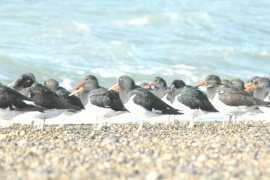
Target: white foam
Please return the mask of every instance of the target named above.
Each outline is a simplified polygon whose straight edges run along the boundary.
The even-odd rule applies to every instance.
[[[117,24],[124,25],[139,26],[141,26],[149,24],[149,18],[147,17],[137,17],[139,18],[135,18],[128,20],[121,20],[116,22]]]
[[[113,45],[119,46],[123,44],[121,43],[123,42],[119,41],[114,40],[114,41],[109,42]]]

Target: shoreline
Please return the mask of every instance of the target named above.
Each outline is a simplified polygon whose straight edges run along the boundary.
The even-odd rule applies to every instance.
[[[187,129],[188,122],[179,122],[174,125],[161,123],[150,124],[145,122],[143,131],[138,134],[136,132],[138,124],[129,123],[127,124],[113,124],[109,127],[104,126],[101,131],[92,131],[92,125],[66,125],[60,128],[55,126],[46,126],[46,132],[41,132],[36,128],[28,133],[28,125],[13,125],[7,128],[1,128],[0,143],[0,179],[17,179],[17,178],[30,179],[133,179],[231,179],[235,178],[240,179],[246,178],[253,179],[267,179],[270,175],[270,123],[251,122],[246,127],[244,122],[238,122],[235,128],[226,129],[221,126],[221,122],[216,122],[195,122],[194,129]]]

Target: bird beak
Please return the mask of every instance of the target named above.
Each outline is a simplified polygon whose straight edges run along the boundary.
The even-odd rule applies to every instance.
[[[6,86],[8,87],[15,86],[16,85],[16,81],[13,82]]]
[[[245,88],[245,92],[246,90],[247,92],[256,88],[255,87],[254,85],[250,85],[250,86]]]
[[[200,83],[195,86],[195,87],[204,86],[206,85],[206,81],[204,81]]]
[[[246,88],[250,87],[251,86],[253,85],[251,83],[247,83],[243,86]]]
[[[154,82],[151,83],[143,87],[144,88],[148,88],[154,86]]]
[[[116,84],[112,86],[112,87],[108,89],[108,91],[112,90],[117,91],[121,88],[120,87],[118,83],[116,83]]]
[[[73,90],[76,90],[83,86],[83,83],[85,82],[82,82],[77,85],[78,86],[73,87],[72,91]]]
[[[83,92],[83,87],[80,87],[80,88],[70,94],[68,95],[70,96],[74,96],[72,95],[78,94],[82,92]]]

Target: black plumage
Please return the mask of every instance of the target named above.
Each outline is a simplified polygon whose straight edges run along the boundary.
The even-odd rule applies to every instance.
[[[153,81],[153,82],[148,85],[149,87],[154,86],[154,90],[153,88],[152,93],[161,99],[169,92],[169,87],[168,87],[166,82],[163,78],[159,77],[155,77]]]
[[[59,85],[58,81],[57,81],[54,79],[49,79],[44,82],[44,86],[48,88],[52,91],[56,93],[59,97],[71,104],[80,108],[80,109],[84,109],[84,106],[81,101],[79,97],[75,96],[69,96],[70,93],[72,93],[68,91],[64,88],[60,86]]]
[[[125,76],[125,75],[120,77],[118,83],[120,88],[119,92],[120,98],[123,103],[128,110],[129,111],[135,113],[137,113],[136,109],[131,109],[127,108],[126,104],[131,100],[135,104],[144,108],[148,111],[153,111],[154,109],[156,113],[161,114],[181,114],[175,109],[161,100],[161,99],[156,96],[148,90],[136,85],[134,81],[130,76]]]
[[[119,95],[119,93],[114,91],[107,91],[109,90],[102,87],[100,87],[98,81],[93,79],[91,80],[85,80],[81,87],[73,94],[78,93],[82,94],[80,96],[81,100],[86,108],[87,110],[87,106],[90,102],[92,106],[93,105],[103,108],[109,108],[115,111],[126,111],[126,110],[121,101]]]
[[[8,87],[3,85],[0,85],[0,108],[5,109],[21,111],[41,111],[41,112],[47,108],[45,108],[41,107],[36,105],[34,101],[31,99],[27,97]]]
[[[71,104],[66,101],[58,96],[56,93],[47,88],[36,83],[34,83],[31,87],[29,93],[28,92],[28,97],[32,99],[37,105],[48,108],[49,109],[67,109],[74,110],[76,111],[81,109],[77,106]]]
[[[190,109],[194,109],[201,110],[209,112],[218,112],[210,102],[206,94],[196,88],[192,87],[186,86],[185,82],[181,80],[174,80],[172,83],[168,97],[171,99],[171,103],[175,105],[175,101],[178,101],[184,105],[190,108]],[[174,108],[176,108],[177,109],[178,108],[174,106]]]

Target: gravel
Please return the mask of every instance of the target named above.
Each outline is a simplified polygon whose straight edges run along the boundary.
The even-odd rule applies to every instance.
[[[270,175],[270,123],[251,122],[248,127],[240,121],[235,128],[227,129],[222,127],[220,122],[197,122],[192,130],[187,127],[187,123],[178,123],[174,125],[170,124],[157,123],[153,124],[145,123],[142,132],[137,133],[138,124],[113,124],[108,127],[104,126],[101,131],[94,131],[92,125],[66,125],[60,128],[56,126],[46,126],[47,131],[41,132],[37,129],[33,129],[32,132],[28,132],[28,125],[14,125],[10,127],[1,129],[0,138],[0,179],[114,179],[148,179],[146,180],[164,179],[268,179]]]

